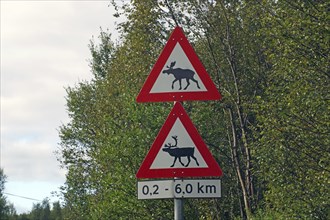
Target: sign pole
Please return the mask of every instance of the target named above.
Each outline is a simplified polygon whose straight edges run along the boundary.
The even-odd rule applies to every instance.
[[[183,202],[184,202],[182,198],[174,198],[174,220],[184,220],[184,209]],[[176,177],[175,176],[174,181],[180,179]]]
[[[137,179],[146,178],[175,178],[171,180],[163,180],[144,182],[138,182],[138,199],[174,198],[174,220],[184,220],[184,198],[202,198],[220,197],[220,180],[191,179],[181,180],[179,184],[174,182],[184,177],[220,177],[222,172],[218,164],[215,160],[185,111],[181,103],[182,101],[205,100],[217,100],[221,99],[221,95],[180,27],[176,27],[169,38],[163,50],[151,71],[136,100],[138,102],[163,102],[174,101],[174,106],[165,122],[136,175]],[[169,158],[166,153],[175,158],[172,165],[164,166],[163,160]],[[188,147],[178,145],[178,136],[183,139],[183,143],[189,143]],[[182,92],[181,81],[182,79],[187,81]],[[181,161],[181,157],[187,157],[188,162],[185,164]],[[171,135],[175,142],[166,143]],[[192,158],[196,165],[189,166],[191,159]],[[182,166],[174,164],[178,158]],[[173,77],[167,78],[171,73]]]
[[[184,220],[184,212],[183,203],[183,199],[179,198],[175,198],[174,201],[174,219],[177,220]]]
[[[174,220],[184,220],[184,209],[183,202],[184,202],[182,198],[174,198]],[[179,179],[180,178],[176,177],[175,176],[174,181]],[[174,106],[176,103],[176,101],[174,101]]]

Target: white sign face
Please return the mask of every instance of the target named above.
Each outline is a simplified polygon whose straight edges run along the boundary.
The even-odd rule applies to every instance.
[[[220,179],[176,179],[174,180],[168,180],[146,181],[142,181],[138,182],[138,199],[151,199],[174,198],[221,198],[221,183]]]
[[[171,129],[160,150],[154,160],[150,168],[151,169],[174,168],[206,168],[208,167],[204,159],[201,155],[181,121],[179,118],[177,118]],[[193,156],[187,156],[175,157],[172,152],[175,151],[181,151],[189,150],[192,151],[191,154]],[[181,155],[185,155],[183,152]]]
[[[166,63],[154,84],[150,92],[151,93],[174,92],[181,92],[202,91],[207,91],[203,83],[198,74],[187,57],[185,53],[179,43],[177,43],[174,48]],[[179,86],[181,82],[181,87]]]

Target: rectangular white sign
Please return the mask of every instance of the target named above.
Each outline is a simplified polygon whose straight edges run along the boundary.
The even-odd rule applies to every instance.
[[[138,181],[138,199],[151,199],[174,198],[221,198],[221,183],[220,179],[177,179],[173,180],[167,180],[145,181]]]

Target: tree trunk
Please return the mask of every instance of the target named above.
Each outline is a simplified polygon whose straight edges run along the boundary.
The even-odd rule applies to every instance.
[[[231,108],[232,107],[228,107],[228,110],[230,121],[232,136],[232,140],[231,151],[234,164],[237,176],[241,187],[244,204],[245,210],[245,214],[246,218],[249,218],[250,208],[249,196],[247,191],[246,184],[246,183],[242,174],[242,170],[243,170],[240,164],[239,159],[238,151],[237,138],[236,129],[233,116],[233,112]]]

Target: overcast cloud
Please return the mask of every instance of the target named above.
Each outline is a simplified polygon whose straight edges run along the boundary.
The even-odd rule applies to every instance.
[[[0,157],[1,166],[8,177],[5,192],[22,196],[40,199],[51,196],[51,191],[55,191],[65,182],[64,170],[61,170],[54,154],[59,142],[57,130],[61,124],[68,121],[65,105],[65,87],[73,86],[80,81],[90,79],[92,75],[87,61],[90,57],[88,45],[93,35],[96,40],[102,26],[103,30],[109,29],[113,34],[115,31],[114,24],[116,20],[111,16],[114,12],[112,6],[108,7],[110,1],[1,1],[1,153]],[[13,203],[19,212],[29,211],[35,201],[7,195],[8,199]]]

